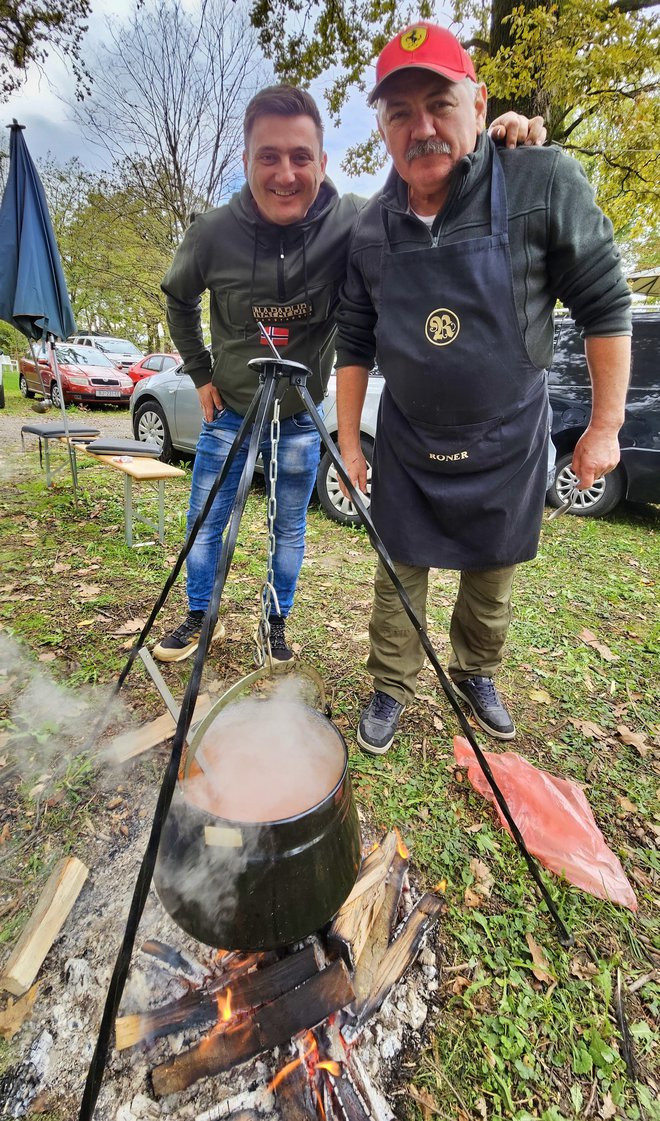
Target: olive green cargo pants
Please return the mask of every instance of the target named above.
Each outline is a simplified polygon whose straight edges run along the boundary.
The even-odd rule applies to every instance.
[[[493,677],[500,665],[511,616],[511,591],[516,565],[494,569],[461,572],[459,589],[451,619],[449,635],[452,648],[449,671],[457,681],[475,674]],[[415,695],[416,680],[426,658],[416,631],[405,612],[397,592],[379,559],[375,575],[374,602],[369,628],[370,646],[367,668],[374,680],[374,688],[384,692],[403,704],[411,702]],[[395,569],[425,630],[429,569],[396,563]]]

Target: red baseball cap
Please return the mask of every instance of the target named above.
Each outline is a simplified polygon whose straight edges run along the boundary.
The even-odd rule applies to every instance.
[[[378,58],[376,66],[376,82],[367,99],[371,105],[381,94],[383,84],[393,74],[405,69],[416,68],[436,73],[457,82],[469,77],[476,82],[476,76],[471,59],[454,35],[447,29],[425,21],[421,21],[404,29],[384,47]]]

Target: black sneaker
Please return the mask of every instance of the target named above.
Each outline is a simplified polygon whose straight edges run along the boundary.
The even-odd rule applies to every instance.
[[[178,662],[186,659],[197,650],[205,612],[201,610],[189,611],[184,622],[153,648],[153,655],[156,660],[163,662]],[[210,642],[222,637],[225,632],[224,624],[218,622],[211,637]]]
[[[293,658],[293,650],[287,645],[285,631],[285,618],[279,615],[269,615],[269,632],[270,646],[273,659],[280,661],[287,661]]]
[[[510,715],[501,698],[491,678],[479,675],[474,675],[458,682],[452,679],[455,691],[459,697],[465,701],[472,711],[479,725],[493,737],[504,740],[509,740],[515,737],[516,730]]]
[[[404,706],[386,693],[376,690],[369,703],[363,711],[360,720],[357,733],[357,740],[360,746],[368,753],[378,755],[384,754],[392,744]]]

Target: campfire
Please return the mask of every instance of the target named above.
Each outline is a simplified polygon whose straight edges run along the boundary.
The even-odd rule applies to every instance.
[[[144,943],[141,950],[188,984],[189,991],[179,999],[142,1013],[120,1016],[116,1023],[116,1046],[120,1052],[139,1045],[149,1051],[160,1038],[177,1032],[198,1039],[167,1060],[150,1066],[150,1082],[157,1100],[188,1089],[199,1080],[227,1072],[256,1057],[264,1056],[270,1073],[261,1084],[226,1098],[197,1116],[196,1121],[213,1121],[217,1118],[266,1118],[290,1121],[392,1121],[394,1116],[379,1087],[374,1085],[360,1057],[360,1045],[366,1026],[418,955],[426,935],[438,920],[444,904],[439,896],[428,892],[413,904],[408,879],[409,854],[397,832],[389,832],[364,859],[353,890],[330,925],[293,948],[249,953],[218,951],[207,971],[168,945],[154,941]]]

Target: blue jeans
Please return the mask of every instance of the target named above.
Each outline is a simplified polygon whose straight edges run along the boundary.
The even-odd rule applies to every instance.
[[[298,577],[303,561],[307,508],[315,482],[320,456],[320,437],[308,412],[302,412],[280,421],[276,494],[277,510],[275,524],[274,584],[282,617],[286,617],[291,609]],[[248,449],[249,433],[237,453],[227,477],[198,533],[187,559],[187,593],[190,610],[206,610],[211,596],[222,545],[222,536],[229,519]],[[187,523],[188,533],[203,508],[212,486],[222,468],[243,418],[226,407],[212,422],[204,421],[197,445]],[[270,423],[264,429],[260,448],[267,480],[271,458]],[[264,581],[266,577],[267,554],[264,543]]]

